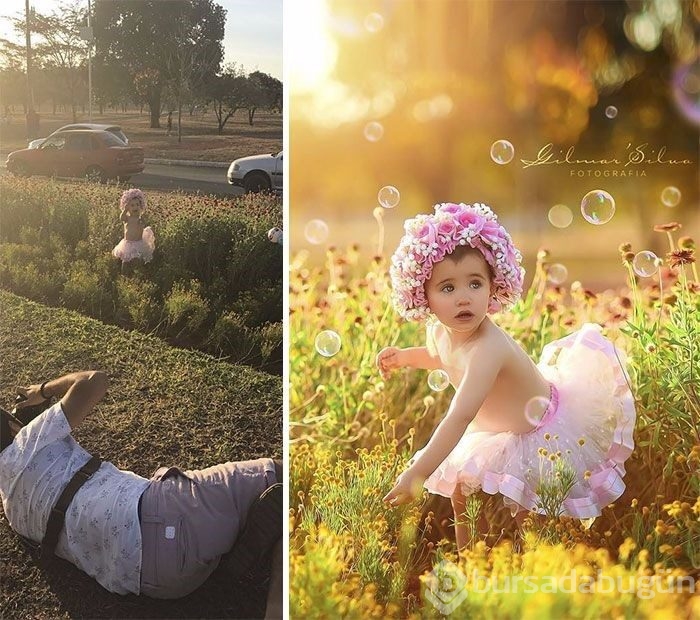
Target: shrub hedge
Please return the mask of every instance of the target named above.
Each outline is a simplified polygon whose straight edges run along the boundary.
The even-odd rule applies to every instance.
[[[106,322],[160,336],[172,344],[199,349],[235,363],[243,363],[281,374],[282,362],[282,252],[280,246],[267,241],[266,231],[282,222],[280,199],[267,195],[251,195],[228,199],[180,193],[147,192],[146,223],[154,228],[157,246],[152,262],[136,264],[131,275],[122,275],[120,262],[110,254],[123,235],[118,205],[123,186],[80,183],[65,183],[50,179],[21,179],[5,176],[0,177],[0,286],[15,293],[46,304],[70,308]]]

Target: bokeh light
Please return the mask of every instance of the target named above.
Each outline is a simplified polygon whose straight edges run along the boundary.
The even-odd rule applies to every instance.
[[[598,189],[587,193],[582,200],[581,205],[581,212],[584,218],[590,223],[596,225],[602,225],[610,221],[614,215],[616,207],[614,198],[608,192]]]
[[[673,97],[679,109],[685,118],[697,125],[700,125],[700,53],[698,53],[697,58],[692,62],[680,64],[674,71],[672,79],[672,89]]]
[[[317,335],[315,339],[315,350],[321,355],[325,357],[331,357],[337,354],[341,347],[341,338],[334,330],[324,330]]]
[[[570,208],[563,204],[557,204],[550,208],[548,215],[548,219],[551,225],[561,229],[566,228],[573,222],[573,214]]]
[[[376,33],[383,29],[384,23],[384,19],[382,15],[376,12],[372,12],[367,15],[364,20],[364,26],[367,31],[371,33]]]
[[[329,229],[325,221],[318,219],[313,219],[306,224],[304,232],[306,240],[310,243],[317,245],[324,243],[328,239]]]
[[[661,194],[661,200],[665,207],[674,207],[678,205],[681,199],[681,192],[677,187],[669,186],[664,188]]]
[[[448,374],[445,370],[441,369],[435,369],[430,372],[427,379],[427,383],[431,390],[436,391],[443,391],[448,387],[449,383],[449,378]]]
[[[400,192],[396,187],[389,185],[381,188],[378,193],[377,197],[380,205],[387,210],[395,207],[400,203]]]
[[[618,109],[614,106],[607,106],[605,110],[605,115],[608,119],[612,119],[616,118],[618,113]]]
[[[377,142],[382,139],[384,132],[384,128],[382,124],[376,121],[371,121],[365,125],[364,130],[364,136],[367,141],[372,142]]]
[[[508,164],[513,159],[515,152],[512,143],[507,140],[498,140],[492,144],[490,151],[491,159],[496,163],[502,165]]]
[[[632,264],[633,269],[636,274],[641,277],[650,277],[658,271],[661,261],[654,252],[646,250],[638,252],[634,257]]]

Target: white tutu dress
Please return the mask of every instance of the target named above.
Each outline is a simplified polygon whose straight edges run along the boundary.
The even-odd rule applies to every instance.
[[[576,483],[563,501],[561,513],[581,519],[600,516],[602,508],[619,497],[624,491],[624,463],[634,449],[633,432],[635,421],[634,401],[623,366],[625,357],[603,336],[599,325],[585,324],[581,329],[544,347],[538,369],[551,385],[549,405],[536,428],[526,433],[470,431],[469,427],[451,453],[426,480],[424,486],[432,493],[451,497],[459,483],[465,496],[481,488],[489,494],[501,493],[513,516],[522,509],[544,514],[537,491],[540,481],[552,479],[554,465],[548,455],[557,453],[571,465],[576,475]]]
[[[151,226],[146,226],[143,231],[141,240],[135,241],[131,241],[123,239],[116,245],[112,251],[112,255],[117,258],[122,260],[122,262],[128,262],[135,259],[141,260],[145,263],[151,262],[155,246],[155,237]]]

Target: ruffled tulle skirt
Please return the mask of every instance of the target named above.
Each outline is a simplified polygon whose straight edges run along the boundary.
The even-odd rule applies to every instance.
[[[633,432],[635,421],[634,401],[624,369],[624,356],[602,334],[599,326],[587,323],[579,331],[545,346],[538,368],[551,385],[550,401],[537,426],[528,433],[467,431],[450,454],[426,481],[424,486],[433,493],[452,497],[458,484],[466,496],[480,488],[491,494],[500,493],[513,515],[523,509],[545,514],[545,493],[551,497],[551,488],[567,478],[575,481],[560,507],[561,513],[581,519],[599,516],[603,507],[618,498],[624,491],[624,463],[633,450]]]
[[[142,239],[137,241],[131,241],[123,239],[116,245],[112,251],[113,256],[125,262],[137,259],[147,263],[151,261],[155,247],[155,239],[152,227],[148,226],[143,229]]]

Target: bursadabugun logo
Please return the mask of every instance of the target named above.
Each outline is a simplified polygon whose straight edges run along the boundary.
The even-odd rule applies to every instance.
[[[632,595],[642,599],[651,599],[658,595],[686,593],[691,594],[696,592],[696,582],[692,575],[675,575],[669,568],[656,575],[623,574],[608,574],[600,569],[585,571],[570,570],[554,575],[532,575],[522,574],[504,575],[482,574],[475,568],[466,574],[454,563],[443,560],[422,578],[424,586],[423,597],[443,615],[451,615],[464,601],[470,592],[476,595],[533,594],[538,592],[570,594],[574,593]]]
[[[457,565],[447,560],[442,560],[422,579],[423,585],[423,596],[428,601],[443,615],[449,615],[462,604],[468,594],[466,587],[466,577]]]

